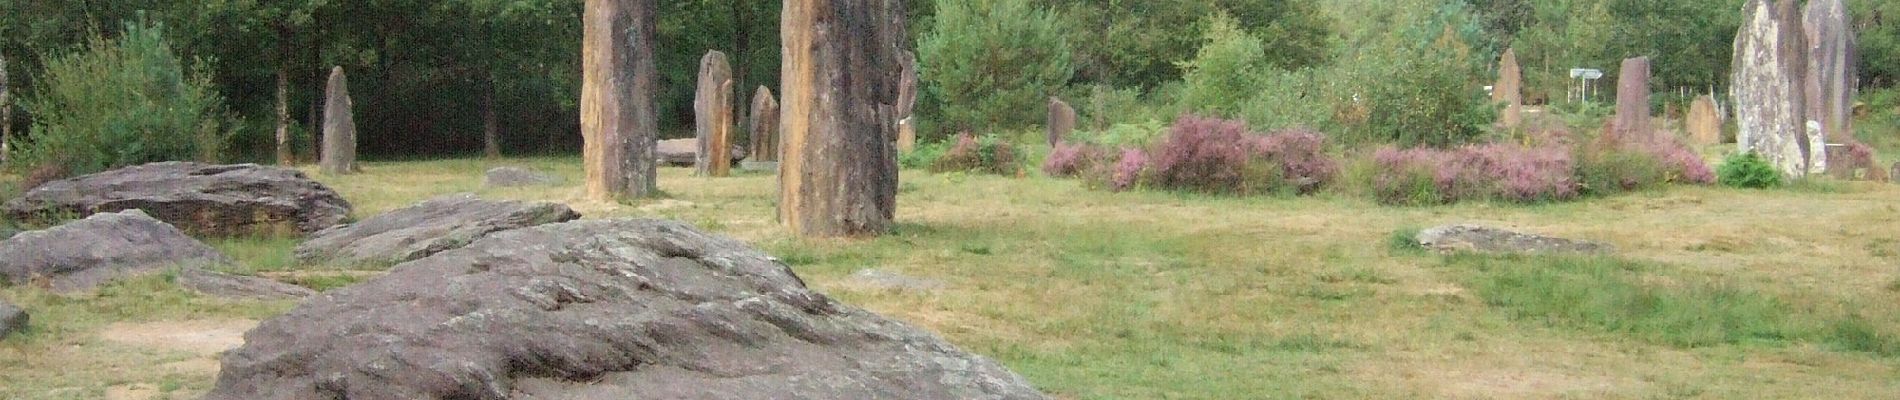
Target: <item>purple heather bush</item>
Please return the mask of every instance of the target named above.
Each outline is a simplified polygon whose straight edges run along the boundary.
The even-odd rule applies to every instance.
[[[1309,130],[1289,130],[1267,135],[1251,132],[1244,122],[1184,115],[1170,129],[1151,155],[1150,183],[1161,188],[1209,193],[1253,194],[1286,191],[1304,194],[1312,192],[1335,178],[1339,170],[1338,164],[1324,153],[1324,136]]]
[[[1079,176],[1086,173],[1108,158],[1109,152],[1093,146],[1064,142],[1056,145],[1046,159],[1043,165],[1043,170],[1048,176],[1066,178]]]
[[[1374,161],[1377,171],[1371,183],[1373,192],[1380,202],[1388,204],[1436,204],[1481,199],[1491,199],[1520,202],[1539,202],[1571,199],[1578,195],[1578,187],[1572,175],[1575,168],[1568,150],[1554,147],[1529,148],[1510,144],[1485,144],[1449,149],[1418,148],[1410,149],[1383,148],[1374,153]]]
[[[1135,148],[1125,148],[1111,173],[1108,177],[1109,181],[1109,188],[1113,191],[1124,191],[1134,189],[1145,174],[1149,167],[1149,158],[1146,152]]]

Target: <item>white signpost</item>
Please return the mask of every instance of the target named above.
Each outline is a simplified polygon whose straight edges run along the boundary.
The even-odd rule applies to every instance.
[[[1578,86],[1574,88],[1571,98],[1575,101],[1587,102],[1590,94],[1593,88],[1592,81],[1599,79],[1603,77],[1603,71],[1596,69],[1574,68],[1569,71],[1571,78],[1578,79]]]

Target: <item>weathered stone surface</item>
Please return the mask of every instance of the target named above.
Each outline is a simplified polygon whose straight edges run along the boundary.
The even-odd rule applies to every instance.
[[[929,291],[943,288],[947,285],[940,280],[914,277],[893,272],[876,269],[866,269],[853,274],[850,279],[853,283],[864,286],[884,290],[907,291]]]
[[[1522,70],[1513,49],[1507,49],[1500,58],[1498,70],[1499,77],[1493,87],[1492,97],[1493,103],[1503,103],[1504,107],[1499,118],[1499,124],[1508,129],[1518,128],[1522,123],[1522,111],[1523,107],[1522,92]]]
[[[1646,140],[1655,135],[1651,127],[1651,112],[1649,79],[1650,75],[1649,60],[1645,57],[1637,57],[1623,60],[1619,71],[1615,123],[1615,133],[1618,137],[1631,140]]]
[[[988,359],[964,352],[926,332],[835,301],[806,287],[784,264],[735,240],[709,235],[677,222],[588,220],[516,230],[491,235],[467,247],[400,265],[391,274],[317,297],[247,333],[245,346],[224,354],[221,372],[208,400],[350,399],[1045,399],[1019,376]]]
[[[30,315],[24,310],[0,298],[0,340],[16,332],[23,332],[27,327],[30,321]]]
[[[903,120],[899,122],[897,145],[899,151],[903,154],[907,154],[915,150],[917,142],[916,132],[914,126],[910,120]]]
[[[666,165],[676,167],[693,167],[698,163],[697,139],[670,139],[657,142],[656,149],[657,156],[660,162]],[[731,157],[732,162],[742,161],[744,152],[744,148],[735,144],[728,153]]]
[[[1810,106],[1819,110],[1819,114],[1811,118],[1822,122],[1829,143],[1848,143],[1856,141],[1852,129],[1854,96],[1858,81],[1855,31],[1844,0],[1809,0],[1804,9],[1803,26],[1810,49],[1808,56],[1810,73],[1815,84],[1815,103]]]
[[[1428,249],[1444,252],[1517,253],[1607,253],[1614,249],[1606,244],[1514,232],[1506,230],[1473,225],[1449,225],[1424,230],[1417,234],[1416,239],[1420,245]]]
[[[353,119],[353,103],[348,92],[348,81],[341,66],[333,67],[328,80],[324,112],[322,147],[320,169],[323,173],[332,175],[351,174],[359,171],[356,161],[357,139],[357,131]]]
[[[1722,134],[1723,120],[1716,108],[1713,97],[1704,95],[1697,97],[1692,104],[1689,112],[1685,119],[1685,127],[1689,136],[1693,142],[1704,145],[1715,144],[1722,142]]]
[[[9,163],[11,150],[10,143],[12,125],[12,104],[7,71],[7,64],[4,56],[0,56],[0,166]]]
[[[123,277],[151,273],[175,267],[188,268],[227,264],[231,261],[225,256],[181,231],[138,210],[104,213],[44,230],[22,233],[0,243],[0,277],[14,284],[44,285],[56,292],[76,292],[89,290],[103,283]]]
[[[160,220],[196,234],[220,236],[259,234],[303,234],[328,228],[343,221],[350,212],[351,205],[335,192],[295,170],[250,164],[234,165],[213,165],[184,162],[164,162],[131,167],[63,180],[48,182],[1,206],[7,215],[18,220],[36,220],[63,215],[85,215],[134,209],[140,209]]]
[[[904,51],[900,59],[899,95],[895,107],[896,119],[900,121],[908,121],[912,117],[917,99],[919,79],[917,60],[915,54],[909,51]]]
[[[780,112],[779,105],[772,91],[761,85],[753,97],[750,109],[750,140],[748,144],[752,150],[751,154],[747,159],[752,161],[776,163],[779,159],[778,141]]]
[[[655,57],[655,0],[585,0],[583,14],[583,77],[580,107],[586,189],[590,198],[600,200],[650,196],[657,191],[655,153],[654,148],[658,132],[658,123],[654,100],[658,75]]]
[[[497,167],[486,171],[484,175],[484,187],[520,187],[557,185],[566,182],[561,177],[548,174],[530,168],[518,167]]]
[[[1825,147],[1822,138],[1809,135],[1806,122],[1810,119],[1809,101],[1808,46],[1797,7],[1793,0],[1782,0],[1778,5],[1766,0],[1750,0],[1735,42],[1731,81],[1732,104],[1738,127],[1737,139],[1739,150],[1757,152],[1789,176],[1801,176],[1825,171]]]
[[[732,144],[730,138],[734,120],[732,116],[733,104],[732,73],[725,54],[718,51],[709,51],[701,59],[694,106],[697,138],[696,174],[702,176],[722,177],[730,175],[731,162],[714,161],[729,158]]]
[[[186,268],[178,271],[175,281],[181,286],[201,294],[223,298],[269,300],[303,298],[317,293],[313,290],[299,286],[288,284],[265,278],[235,275],[194,268]]]
[[[783,85],[779,220],[800,237],[834,237],[879,235],[889,230],[895,217],[898,170],[894,143],[898,120],[895,111],[901,84],[901,60],[906,40],[905,2],[901,0],[786,0],[781,17],[781,31],[784,56],[781,81]]]
[[[376,216],[354,224],[338,226],[315,234],[296,249],[296,256],[304,262],[327,262],[345,264],[391,264],[414,260],[444,251],[455,249],[496,232],[578,219],[580,215],[567,206],[548,202],[497,201],[483,200],[472,194],[456,194],[426,200],[415,205]]]
[[[1053,147],[1070,135],[1076,127],[1077,119],[1076,111],[1067,103],[1056,97],[1050,97],[1049,101],[1046,131],[1048,144]]]

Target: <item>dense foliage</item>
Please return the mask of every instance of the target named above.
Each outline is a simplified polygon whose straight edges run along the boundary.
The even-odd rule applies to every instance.
[[[173,160],[214,160],[219,157],[229,128],[218,94],[214,93],[208,80],[189,72],[166,40],[161,25],[127,24],[122,36],[115,39],[93,37],[82,51],[44,56],[46,64],[37,90],[24,104],[35,117],[35,134],[20,147],[15,169],[52,171],[57,175],[90,173],[121,166]]]
[[[1748,152],[1735,154],[1728,157],[1718,169],[1719,181],[1726,186],[1738,188],[1750,188],[1759,189],[1779,186],[1782,181],[1782,175],[1780,171],[1757,153]]]
[[[1047,114],[1038,106],[1068,83],[1073,71],[1070,65],[1071,49],[1056,14],[1019,0],[937,0],[934,24],[918,45],[920,72],[937,111],[938,121],[943,128],[961,131],[1004,126],[1028,126]]]

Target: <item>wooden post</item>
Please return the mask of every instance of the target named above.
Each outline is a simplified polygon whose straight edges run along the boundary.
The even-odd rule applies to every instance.
[[[655,15],[655,0],[586,0],[584,5],[583,76],[581,107],[581,124],[584,143],[584,167],[589,198],[606,201],[649,196],[657,192],[655,156],[657,120],[653,105],[658,72],[654,59]]]
[[[779,218],[799,237],[848,237],[880,235],[890,229],[894,220],[898,173],[894,145],[905,26],[904,0],[784,0],[781,17],[783,90]]]

